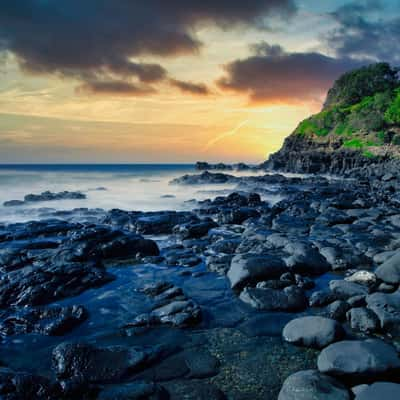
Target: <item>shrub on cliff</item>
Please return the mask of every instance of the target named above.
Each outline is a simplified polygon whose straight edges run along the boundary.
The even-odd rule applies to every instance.
[[[376,63],[347,73],[341,76],[335,83],[328,93],[324,108],[328,108],[334,105],[347,106],[359,103],[364,97],[373,95],[380,92],[392,91],[399,86],[398,72],[398,68],[393,68],[387,63]]]

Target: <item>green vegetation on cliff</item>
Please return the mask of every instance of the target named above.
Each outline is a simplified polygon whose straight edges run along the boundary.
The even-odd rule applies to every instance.
[[[400,82],[397,76],[399,70],[391,68],[388,63],[377,63],[345,74],[335,82],[333,88],[329,90],[326,102],[322,111],[301,122],[294,133],[298,135],[336,144],[335,148],[340,147],[361,150],[366,157],[371,157],[375,154],[367,148],[381,146],[385,144],[400,145]]]

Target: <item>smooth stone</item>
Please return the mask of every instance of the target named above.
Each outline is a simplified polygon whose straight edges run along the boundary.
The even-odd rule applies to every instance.
[[[334,343],[323,349],[318,358],[318,368],[320,372],[335,376],[372,378],[379,374],[391,373],[400,369],[400,360],[394,347],[378,339],[369,339],[364,341],[343,341]]]
[[[316,316],[307,316],[305,317],[297,318],[289,322],[283,329],[283,337],[285,341],[297,345],[314,348],[321,349],[334,342],[340,340],[344,337],[345,333],[341,325],[336,321],[332,319]]]
[[[288,377],[284,382],[278,397],[278,400],[350,400],[350,394],[346,387],[332,377],[322,374],[315,370],[308,370],[304,371],[300,371]]]
[[[400,399],[400,384],[389,382],[376,382],[371,385],[366,387],[359,391],[356,395],[355,400],[391,400]]]
[[[383,281],[390,284],[400,284],[400,251],[399,251],[391,257],[378,267],[375,272],[376,276]]]

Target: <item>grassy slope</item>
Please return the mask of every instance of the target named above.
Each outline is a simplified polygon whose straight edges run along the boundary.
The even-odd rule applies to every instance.
[[[340,94],[335,93],[336,99],[329,101],[321,112],[301,122],[293,134],[315,139],[319,141],[333,141],[337,143],[343,148],[361,150],[366,157],[373,157],[379,146],[388,145],[400,145],[400,85],[396,84],[390,88],[382,86],[385,90],[376,92],[366,96],[352,97],[358,101],[342,101],[343,93],[347,94],[345,85],[353,84],[355,74],[360,72],[354,71],[350,77],[352,82],[347,75],[345,83],[341,82]],[[363,74],[366,70],[360,70]]]

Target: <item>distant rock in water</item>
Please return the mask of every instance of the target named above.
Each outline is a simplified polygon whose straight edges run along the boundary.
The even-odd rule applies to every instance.
[[[170,182],[172,184],[190,185],[207,184],[221,184],[229,182],[235,182],[239,179],[232,175],[221,173],[213,173],[206,171],[202,173],[197,175],[184,175],[181,177],[175,179]]]
[[[236,171],[256,170],[261,168],[259,166],[249,165],[241,162],[239,163],[230,165],[230,164],[221,163],[211,164],[207,162],[202,161],[198,161],[195,166],[196,170],[203,171],[216,170],[227,171],[238,170]]]
[[[77,200],[86,199],[86,195],[80,192],[76,191],[74,192],[66,191],[55,193],[49,191],[45,191],[40,194],[29,194],[25,196],[23,201],[21,200],[11,200],[3,203],[4,207],[21,206],[25,204],[47,201],[64,200]]]
[[[334,86],[330,89],[322,111],[308,118],[300,123],[295,130],[285,141],[281,149],[273,154],[269,158],[261,167],[268,170],[278,170],[301,173],[323,173],[342,174],[347,171],[372,165],[377,166],[400,156],[400,82],[397,69],[393,68],[387,63],[377,63],[346,73],[335,82]]]

